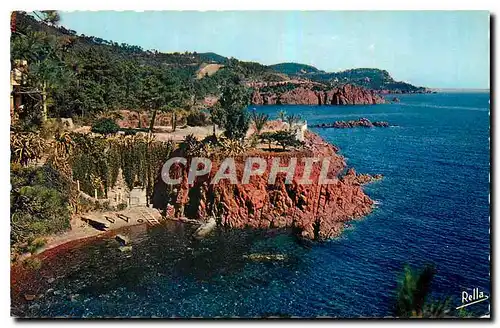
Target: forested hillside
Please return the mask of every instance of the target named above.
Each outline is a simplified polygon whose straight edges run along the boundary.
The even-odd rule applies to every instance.
[[[58,21],[51,21],[46,14],[42,17],[38,14],[33,16],[17,11],[12,17],[11,52],[11,60],[14,68],[16,60],[27,60],[27,73],[21,90],[25,107],[42,106],[42,95],[45,94],[48,117],[65,117],[86,116],[104,111],[119,109],[162,109],[167,111],[172,108],[193,106],[209,95],[219,96],[220,90],[225,84],[237,84],[244,80],[266,81],[280,79],[280,75],[269,68],[258,63],[242,62],[233,58],[226,58],[213,53],[162,53],[155,50],[145,50],[137,46],[105,40],[92,36],[80,35],[76,32],[57,25]],[[197,80],[196,74],[200,66],[209,63],[220,63],[224,66],[214,74]],[[40,111],[25,111],[32,114]]]
[[[53,11],[30,13],[14,12],[11,21],[11,59],[13,68],[25,59],[23,81],[18,92],[22,97],[23,111],[18,112],[24,122],[36,122],[45,117],[91,117],[103,112],[125,109],[140,111],[160,110],[167,112],[181,108],[188,111],[194,107],[200,107],[207,96],[219,97],[223,86],[244,83],[248,86],[256,86],[252,83],[279,82],[297,78],[303,82],[311,81],[316,82],[315,88],[330,88],[334,86],[349,83],[381,91],[396,92],[422,92],[426,89],[393,80],[388,72],[376,69],[354,69],[336,73],[327,73],[312,66],[294,63],[285,63],[267,66],[252,62],[245,62],[208,52],[163,53],[155,50],[146,50],[136,45],[118,43],[93,36],[86,36],[58,25],[58,13]],[[204,73],[201,69],[209,64],[219,64],[216,71]]]
[[[289,75],[301,75],[309,73],[323,73],[325,72],[319,70],[315,67],[309,65],[294,63],[279,63],[281,64],[270,65],[269,67],[279,72]]]
[[[333,86],[349,83],[371,89],[382,91],[407,93],[414,92],[425,92],[426,88],[414,86],[408,83],[394,80],[387,71],[374,68],[359,68],[336,72],[324,72],[312,66],[294,63],[284,63],[269,66],[278,72],[287,74],[293,77],[308,79]]]

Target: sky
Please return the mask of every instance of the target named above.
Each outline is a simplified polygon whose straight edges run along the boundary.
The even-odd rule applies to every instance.
[[[91,12],[62,12],[60,24],[81,34],[97,36],[107,40],[141,46],[145,49],[155,49],[162,52],[212,52],[246,61],[254,61],[267,65],[285,62],[296,62],[311,65],[328,72],[365,67],[385,69],[396,79],[417,85],[435,88],[489,88],[490,63],[489,54],[489,13],[485,11],[310,11],[213,11],[206,12],[182,11],[135,12],[131,11],[115,12],[111,11]]]

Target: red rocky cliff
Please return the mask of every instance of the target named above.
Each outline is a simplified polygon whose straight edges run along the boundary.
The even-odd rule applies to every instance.
[[[267,183],[269,171],[260,176],[252,176],[249,184],[230,184],[226,179],[217,184],[209,184],[219,166],[214,163],[211,173],[198,178],[193,185],[188,185],[187,178],[188,169],[177,167],[171,175],[182,176],[183,182],[176,188],[173,203],[176,210],[176,215],[205,221],[209,216],[215,216],[218,224],[226,227],[239,228],[251,227],[256,228],[295,228],[303,237],[311,239],[327,239],[338,235],[342,230],[344,222],[366,215],[372,210],[373,201],[364,193],[354,170],[349,170],[342,176],[341,172],[345,171],[346,165],[344,158],[337,154],[337,148],[327,143],[317,135],[306,132],[305,150],[273,153],[256,150],[247,156],[259,156],[266,159],[269,168],[273,157],[280,156],[283,167],[293,157],[297,157],[297,168],[292,184],[285,184],[285,176],[278,175],[276,183],[271,185]],[[312,184],[300,184],[299,180],[303,177],[304,164],[300,157],[330,158],[329,178],[337,178],[334,184],[319,184],[320,165],[313,166],[311,176]],[[240,182],[244,165],[245,157],[236,159],[236,168]]]
[[[317,105],[364,105],[385,103],[385,99],[371,90],[348,84],[325,91],[318,91],[314,90],[309,87],[299,87],[283,93],[279,93],[254,91],[252,98],[252,103],[257,105],[288,104]]]

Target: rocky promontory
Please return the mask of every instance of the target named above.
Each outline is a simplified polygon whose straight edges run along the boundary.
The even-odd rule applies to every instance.
[[[357,174],[354,168],[350,168],[347,172],[346,177],[347,177],[356,183],[363,185],[373,182],[378,181],[383,179],[383,175],[381,174],[369,175],[371,174]]]
[[[236,228],[291,228],[301,237],[318,240],[327,239],[339,235],[343,228],[344,222],[361,217],[371,212],[373,201],[364,193],[361,184],[368,182],[366,178],[356,174],[355,170],[346,170],[346,163],[343,157],[337,153],[338,149],[315,134],[306,131],[304,149],[282,152],[276,152],[260,150],[253,150],[250,154],[235,158],[237,175],[241,177],[244,167],[246,157],[259,157],[264,159],[270,168],[273,158],[280,157],[280,166],[285,166],[293,157],[298,159],[295,174],[291,183],[285,184],[285,174],[278,174],[275,184],[268,184],[269,171],[251,177],[248,184],[232,184],[226,179],[214,184],[210,183],[217,170],[217,159],[213,159],[210,173],[197,177],[193,184],[188,184],[189,162],[184,166],[172,167],[171,175],[181,177],[180,185],[175,186],[170,199],[175,211],[175,216],[189,218],[203,221],[215,216],[218,226]],[[322,165],[313,165],[310,175],[312,183],[306,184],[300,182],[305,170],[304,158],[330,158],[330,163],[327,176],[334,182],[327,184],[318,183]]]
[[[264,92],[258,89],[253,92],[252,99],[252,104],[259,105],[289,104],[292,105],[362,105],[381,104],[386,102],[384,98],[373,91],[368,89],[350,84],[345,85],[327,90],[316,90],[311,86],[299,86],[291,90],[282,92],[276,91],[268,91]]]

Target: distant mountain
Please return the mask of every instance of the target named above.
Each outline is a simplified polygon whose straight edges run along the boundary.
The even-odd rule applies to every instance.
[[[296,63],[280,63],[278,64],[267,66],[274,70],[281,73],[289,75],[298,75],[312,73],[323,73],[325,72],[319,70],[315,67],[309,65]]]
[[[408,93],[419,92],[425,92],[427,88],[418,87],[408,83],[394,80],[387,71],[374,68],[361,68],[351,69],[339,72],[325,72],[318,69],[313,66],[295,63],[283,63],[268,66],[276,71],[294,77],[308,79],[317,82],[324,83],[333,86],[349,83],[360,86],[380,91]]]

